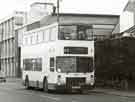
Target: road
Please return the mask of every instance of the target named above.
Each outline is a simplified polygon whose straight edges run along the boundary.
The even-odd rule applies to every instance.
[[[27,90],[20,84],[22,83],[17,83],[13,82],[15,83],[0,83],[0,102],[135,102],[135,98],[132,98],[119,96],[106,94],[102,93],[90,92],[86,94],[70,93],[71,94],[56,93],[52,92],[54,93],[44,93],[43,91],[35,89]]]

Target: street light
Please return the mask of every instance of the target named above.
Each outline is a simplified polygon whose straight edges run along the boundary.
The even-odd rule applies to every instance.
[[[58,29],[58,35],[59,37],[60,27],[60,19],[59,12],[60,4],[59,6],[60,0],[57,0],[57,17]]]
[[[57,21],[59,25],[59,0],[57,0]]]

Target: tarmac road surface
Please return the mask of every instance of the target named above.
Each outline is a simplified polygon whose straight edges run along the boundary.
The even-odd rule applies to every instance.
[[[135,102],[135,97],[127,97],[119,96],[108,94],[101,93],[91,92],[85,94],[73,93],[68,94],[62,93],[56,93],[54,92],[50,93],[46,93],[40,90],[35,89],[27,90],[21,85],[21,83],[12,82],[9,82],[5,83],[0,83],[0,102]]]

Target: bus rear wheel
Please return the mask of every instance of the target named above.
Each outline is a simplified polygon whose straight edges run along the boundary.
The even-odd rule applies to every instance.
[[[48,92],[48,82],[46,78],[45,78],[43,82],[43,90],[44,92]]]

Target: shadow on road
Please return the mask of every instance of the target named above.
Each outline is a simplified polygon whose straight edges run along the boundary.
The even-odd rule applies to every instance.
[[[75,90],[70,91],[66,90],[49,90],[48,93],[43,91],[43,89],[35,88],[31,87],[28,89],[25,88],[20,90],[28,90],[34,92],[32,91],[37,92],[44,93],[58,95],[88,95],[91,93],[89,91],[85,91]]]

